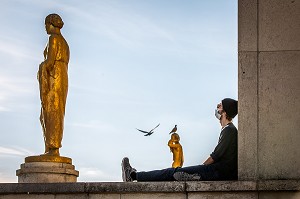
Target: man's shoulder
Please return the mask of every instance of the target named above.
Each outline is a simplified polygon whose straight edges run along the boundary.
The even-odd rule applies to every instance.
[[[231,123],[227,125],[223,130],[224,132],[228,132],[237,133],[237,129],[234,124]]]

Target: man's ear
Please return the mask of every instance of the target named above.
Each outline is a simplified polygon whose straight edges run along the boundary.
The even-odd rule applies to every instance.
[[[227,113],[224,111],[225,114],[224,114],[227,119]]]

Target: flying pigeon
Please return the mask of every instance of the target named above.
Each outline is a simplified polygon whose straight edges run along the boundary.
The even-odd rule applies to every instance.
[[[171,131],[169,134],[174,133],[177,131],[177,125],[175,125],[175,126]]]
[[[159,123],[156,127],[149,131],[149,132],[138,129],[137,130],[143,133],[145,133],[144,137],[145,136],[149,136],[154,133],[154,130],[160,125]]]

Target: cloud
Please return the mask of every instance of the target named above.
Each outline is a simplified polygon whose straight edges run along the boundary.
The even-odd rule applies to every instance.
[[[9,175],[6,173],[4,173],[0,172],[0,183],[9,183],[16,182],[16,177],[11,175]]]
[[[109,124],[105,124],[105,123],[98,120],[89,120],[91,121],[81,122],[75,122],[67,124],[66,125],[78,128],[89,129],[93,129],[98,130],[102,132],[112,132],[116,131],[116,128],[113,126]]]
[[[91,122],[81,123],[73,123],[69,124],[70,126],[82,128],[86,128],[99,129],[101,128],[101,124],[97,121],[89,121]]]
[[[97,168],[84,167],[82,168],[78,168],[79,172],[80,170],[80,175],[78,181],[103,181],[104,178],[105,180],[106,181],[120,181],[120,175],[116,176],[116,175],[106,173],[101,170]]]
[[[25,105],[18,103],[20,102],[20,98],[21,96],[24,100],[24,96],[30,96],[34,93],[34,89],[32,89],[33,80],[29,80],[28,78],[23,78],[16,75],[16,77],[0,75],[0,112],[6,112],[10,111],[24,107],[25,107]]]
[[[28,88],[30,87],[25,86],[26,84],[31,83],[34,81],[27,78],[13,77],[9,77],[0,75],[0,86],[1,90],[7,90],[11,92],[12,93],[33,93],[32,89]],[[0,96],[3,97],[2,95]],[[0,99],[1,101],[1,98]]]
[[[0,106],[0,112],[9,112],[10,110],[10,109],[6,107]],[[1,103],[1,99],[0,101]]]
[[[164,28],[160,26],[153,21],[146,17],[133,12],[125,6],[120,4],[114,4],[113,6],[111,2],[104,2],[95,4],[91,9],[97,9],[97,13],[87,9],[69,5],[64,4],[64,9],[68,11],[70,15],[76,18],[77,20],[69,22],[73,24],[72,25],[89,32],[99,35],[99,34],[110,39],[119,44],[121,44],[127,47],[139,47],[143,43],[154,38],[157,39],[161,39],[170,41],[174,41],[174,38],[172,34]]]
[[[5,37],[0,35],[0,52],[1,52],[0,56],[6,56],[8,55],[12,57],[12,60],[19,60],[24,61],[24,59],[35,60],[39,60],[32,51],[33,47],[27,42],[6,36]]]
[[[0,156],[19,156],[24,157],[34,154],[33,152],[28,150],[24,148],[13,146],[15,147],[6,147],[0,146]]]

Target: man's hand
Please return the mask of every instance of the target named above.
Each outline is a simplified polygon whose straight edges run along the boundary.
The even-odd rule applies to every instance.
[[[214,161],[210,155],[205,162],[204,161],[203,165],[209,165],[213,163],[214,163]]]

